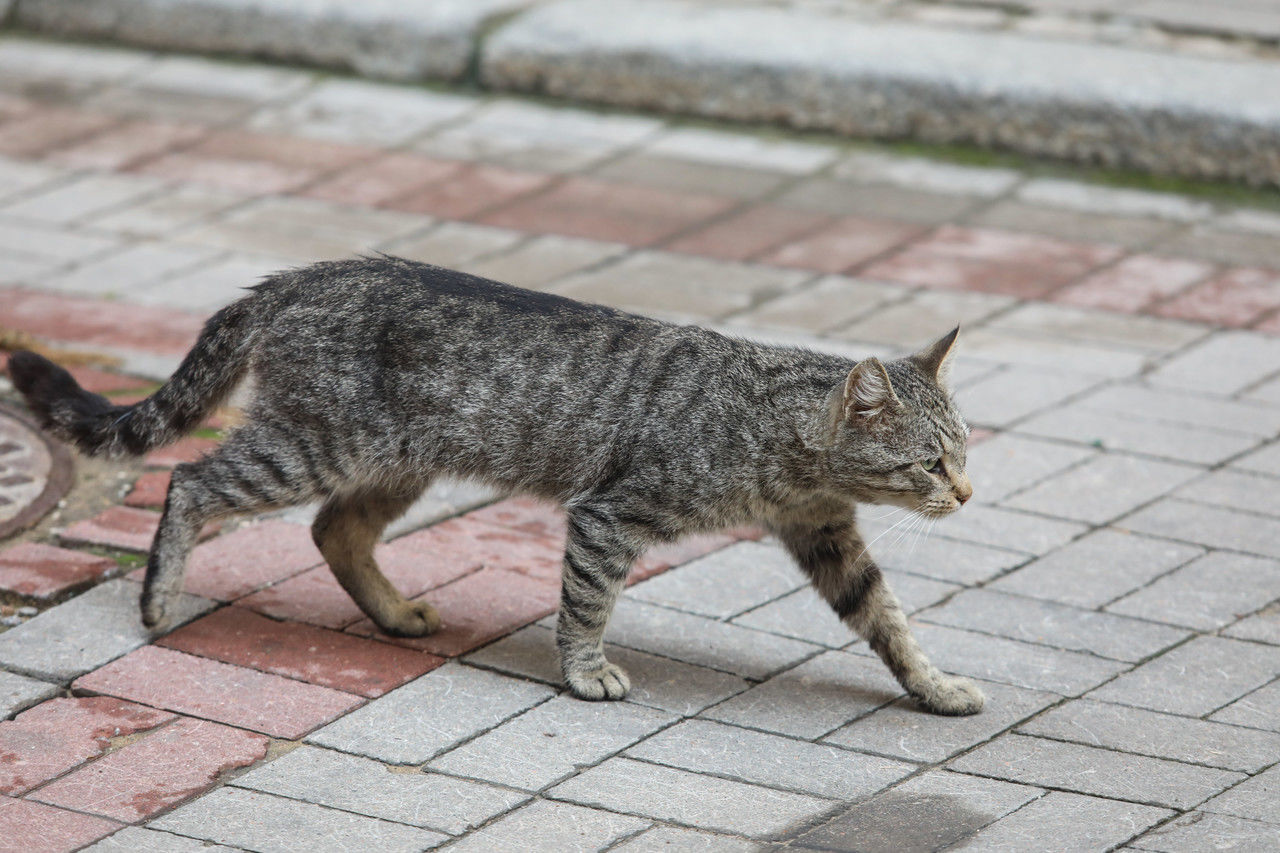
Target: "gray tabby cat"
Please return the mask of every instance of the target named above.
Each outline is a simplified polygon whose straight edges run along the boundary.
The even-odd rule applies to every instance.
[[[141,615],[146,626],[162,627],[182,586],[184,567],[199,530],[213,518],[323,500],[312,534],[338,581],[376,625],[392,636],[422,636],[441,626],[430,604],[406,600],[380,572],[371,552],[382,530],[418,497],[436,475],[451,474],[552,500],[566,508],[568,523],[557,640],[563,675],[574,694],[585,699],[619,699],[629,691],[629,677],[602,654],[604,628],[634,560],[652,543],[743,524],[761,524],[779,538],[836,613],[878,653],[908,693],[929,710],[947,715],[979,712],[984,697],[969,681],[944,676],[925,658],[855,525],[855,503],[893,504],[936,518],[955,511],[973,492],[964,471],[968,427],[951,403],[946,381],[956,331],[915,356],[885,363],[873,358],[858,362],[799,349],[767,346],[500,284],[434,266],[384,257],[321,263],[272,276],[212,318],[174,376],[149,399],[123,407],[81,389],[67,372],[32,352],[15,353],[9,364],[14,383],[49,430],[90,454],[137,455],[175,440],[194,427],[249,373],[256,384],[246,423],[205,459],[176,467],[146,572]]]

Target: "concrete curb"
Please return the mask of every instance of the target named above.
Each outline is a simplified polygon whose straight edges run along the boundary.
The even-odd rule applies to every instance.
[[[1062,159],[1266,185],[1280,185],[1280,65],[1262,60],[1230,61],[1012,34],[858,20],[797,11],[668,0],[440,0],[412,3],[383,0],[349,3],[300,0],[17,0],[12,19],[21,27],[49,34],[99,38],[146,46],[266,57],[336,68],[392,80],[465,79],[474,74],[489,89],[743,121],[771,122],[861,137],[971,143]]]

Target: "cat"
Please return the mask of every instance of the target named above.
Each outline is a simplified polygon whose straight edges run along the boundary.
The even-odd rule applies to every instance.
[[[948,380],[958,328],[914,356],[856,361],[799,348],[769,346],[519,288],[416,262],[384,256],[320,263],[272,275],[212,317],[172,378],[145,401],[121,406],[82,389],[66,371],[34,352],[15,352],[9,364],[13,382],[48,430],[92,455],[137,455],[175,440],[200,423],[241,381],[252,374],[254,391],[244,424],[206,458],[176,466],[146,570],[140,611],[148,628],[166,628],[197,533],[210,519],[321,500],[313,538],[338,581],[373,622],[390,635],[413,637],[437,631],[442,621],[430,604],[405,600],[380,571],[372,553],[382,531],[440,475],[453,475],[556,501],[568,514],[556,641],[562,672],[572,694],[585,699],[621,699],[631,687],[626,672],[606,660],[601,638],[631,565],[647,546],[688,534],[756,523],[775,535],[839,617],[877,652],[909,695],[931,712],[954,715],[978,713],[984,696],[969,680],[944,676],[926,659],[854,522],[857,503],[891,504],[937,518],[957,510],[973,493],[964,469],[968,428],[951,401]]]

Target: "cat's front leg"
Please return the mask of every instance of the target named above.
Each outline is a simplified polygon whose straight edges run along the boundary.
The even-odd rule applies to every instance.
[[[818,526],[796,526],[779,531],[780,536],[799,564],[842,621],[868,642],[907,692],[928,710],[945,715],[970,715],[980,711],[985,703],[982,692],[970,680],[945,675],[930,663],[915,640],[899,603],[887,585],[880,569],[866,552],[866,546],[850,516]]]
[[[603,633],[638,550],[634,543],[628,542],[610,522],[606,514],[589,507],[578,507],[569,511],[566,550],[562,571],[562,590],[556,637],[561,668],[566,682],[576,697],[589,700],[616,700],[626,697],[631,682],[623,669],[608,662],[603,653]]]

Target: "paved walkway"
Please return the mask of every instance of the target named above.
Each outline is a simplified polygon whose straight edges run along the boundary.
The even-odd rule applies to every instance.
[[[1280,832],[1280,609],[1280,254],[1280,218],[1267,212],[771,137],[741,136],[623,115],[602,115],[319,77],[309,72],[4,39],[0,51],[0,327],[120,360],[118,368],[76,367],[85,383],[125,399],[172,368],[209,311],[272,268],[376,248],[573,296],[856,355],[901,352],[964,322],[959,400],[978,429],[969,462],[977,498],[927,538],[886,536],[876,547],[925,647],[942,668],[983,680],[990,702],[981,716],[951,720],[918,713],[862,643],[853,643],[769,540],[745,530],[648,554],[606,635],[636,687],[626,703],[578,703],[560,691],[551,642],[562,519],[548,508],[456,486],[436,489],[392,532],[379,557],[398,585],[439,607],[447,628],[424,641],[380,637],[329,577],[309,539],[304,511],[208,530],[189,571],[181,628],[148,638],[136,622],[137,573],[170,467],[215,443],[233,413],[121,474],[119,503],[96,515],[64,508],[56,535],[31,535],[0,550],[0,600],[17,625],[0,637],[0,845],[22,850],[199,850],[206,841],[249,850],[757,849],[777,844],[803,849],[1275,849]]]

